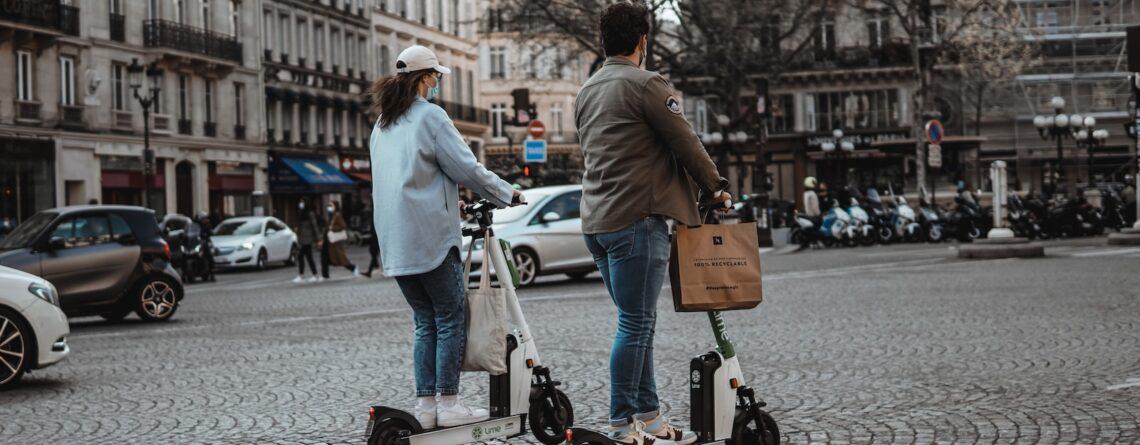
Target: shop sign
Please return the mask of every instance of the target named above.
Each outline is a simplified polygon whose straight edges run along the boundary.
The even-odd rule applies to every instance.
[[[838,141],[833,137],[829,135],[808,136],[806,142],[807,147],[813,149],[819,149],[823,143],[832,142],[852,142],[857,149],[870,147],[874,143],[879,143],[905,140],[911,138],[907,132],[880,132],[878,133],[854,134],[846,135]]]
[[[341,169],[344,171],[371,171],[370,160],[366,159],[342,158],[341,163]]]

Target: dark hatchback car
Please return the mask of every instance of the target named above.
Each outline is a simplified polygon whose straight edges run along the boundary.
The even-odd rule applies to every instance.
[[[99,315],[109,320],[120,320],[134,310],[143,320],[154,321],[166,320],[173,316],[184,294],[179,275],[170,265],[170,249],[161,236],[153,210],[130,206],[95,205],[66,207],[41,211],[25,221],[0,242],[0,264],[39,276],[51,282],[58,290],[62,309],[69,316]]]

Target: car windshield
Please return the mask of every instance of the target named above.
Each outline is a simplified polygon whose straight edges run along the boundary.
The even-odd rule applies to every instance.
[[[494,210],[494,222],[497,224],[513,222],[520,219],[527,214],[532,207],[539,204],[549,194],[530,191],[523,191],[522,193],[529,205],[511,207]]]
[[[212,233],[217,236],[225,236],[234,235],[241,236],[256,235],[261,233],[261,220],[232,220],[230,221],[223,221]]]
[[[39,233],[57,217],[56,213],[43,212],[36,214],[16,227],[9,235],[0,240],[0,250],[16,249],[26,247],[33,241],[35,236]]]

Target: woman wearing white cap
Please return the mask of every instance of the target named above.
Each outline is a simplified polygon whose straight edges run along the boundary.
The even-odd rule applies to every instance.
[[[450,72],[429,48],[416,45],[401,51],[396,64],[397,74],[378,80],[370,89],[374,110],[380,114],[370,139],[373,179],[374,221],[385,275],[394,276],[413,312],[415,328],[414,363],[417,399],[416,418],[425,428],[448,427],[484,420],[490,416],[486,410],[468,407],[458,400],[459,375],[466,339],[464,294],[466,285],[459,253],[461,238],[457,182],[501,207],[510,206],[519,194],[511,186],[479,163],[444,110],[430,101],[438,95],[444,75]]]

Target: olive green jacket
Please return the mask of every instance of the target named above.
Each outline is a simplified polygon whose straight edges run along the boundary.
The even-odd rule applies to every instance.
[[[719,189],[720,174],[684,115],[680,101],[668,81],[655,72],[643,70],[624,57],[609,57],[599,70],[590,77],[577,95],[575,106],[575,120],[585,160],[581,206],[582,228],[584,234],[608,233],[623,229],[641,218],[652,215],[667,216],[687,225],[700,225],[693,182],[703,190],[711,192]]]

